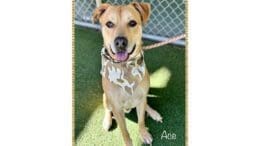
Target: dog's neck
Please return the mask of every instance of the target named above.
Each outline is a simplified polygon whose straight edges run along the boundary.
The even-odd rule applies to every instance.
[[[131,58],[124,62],[118,62],[113,59],[108,53],[104,47],[101,52],[102,60],[102,64],[101,75],[109,80],[109,81],[117,86],[121,87],[127,94],[132,95],[139,82],[141,82],[142,81],[145,74],[145,68],[146,70],[144,59],[143,52],[141,52],[133,58]]]

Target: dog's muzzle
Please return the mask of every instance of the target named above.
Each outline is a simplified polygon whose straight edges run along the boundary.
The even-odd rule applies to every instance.
[[[114,41],[114,45],[116,49],[116,53],[115,54],[116,60],[120,61],[124,61],[128,59],[128,55],[127,48],[128,42],[126,38],[121,36],[117,37],[116,37]]]
[[[131,51],[132,52],[129,52],[127,51],[128,41],[125,37],[119,36],[118,38],[117,36],[114,42],[114,44],[116,51],[117,52],[113,52],[113,49],[110,47],[112,54],[115,55],[115,60],[119,62],[122,62],[128,60],[129,56],[133,53],[136,47],[136,45],[134,45]]]

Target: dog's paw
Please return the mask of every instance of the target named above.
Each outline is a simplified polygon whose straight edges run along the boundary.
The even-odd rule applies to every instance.
[[[105,131],[109,131],[110,128],[112,124],[112,118],[111,117],[107,117],[105,116],[103,120],[103,128]]]
[[[140,134],[142,142],[145,144],[152,144],[153,139],[150,133],[145,129],[141,130],[140,129]]]
[[[163,122],[162,119],[161,115],[156,111],[154,110],[148,113],[148,115],[154,120],[161,123]]]

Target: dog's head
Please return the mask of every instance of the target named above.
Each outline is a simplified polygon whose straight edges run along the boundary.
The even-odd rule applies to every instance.
[[[94,10],[93,15],[93,21],[99,21],[101,25],[104,42],[104,46],[107,50],[110,56],[115,60],[122,62],[127,60],[130,58],[134,57],[139,54],[142,48],[141,47],[142,43],[141,39],[142,35],[142,25],[148,21],[150,13],[150,3],[139,3],[135,2],[130,4],[122,6],[115,6],[108,4],[102,4]]]

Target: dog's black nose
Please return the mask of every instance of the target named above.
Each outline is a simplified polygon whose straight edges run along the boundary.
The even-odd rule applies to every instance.
[[[122,51],[126,50],[127,44],[128,42],[126,38],[121,36],[120,37],[116,37],[116,38],[114,42],[116,49],[120,50],[118,51]]]

